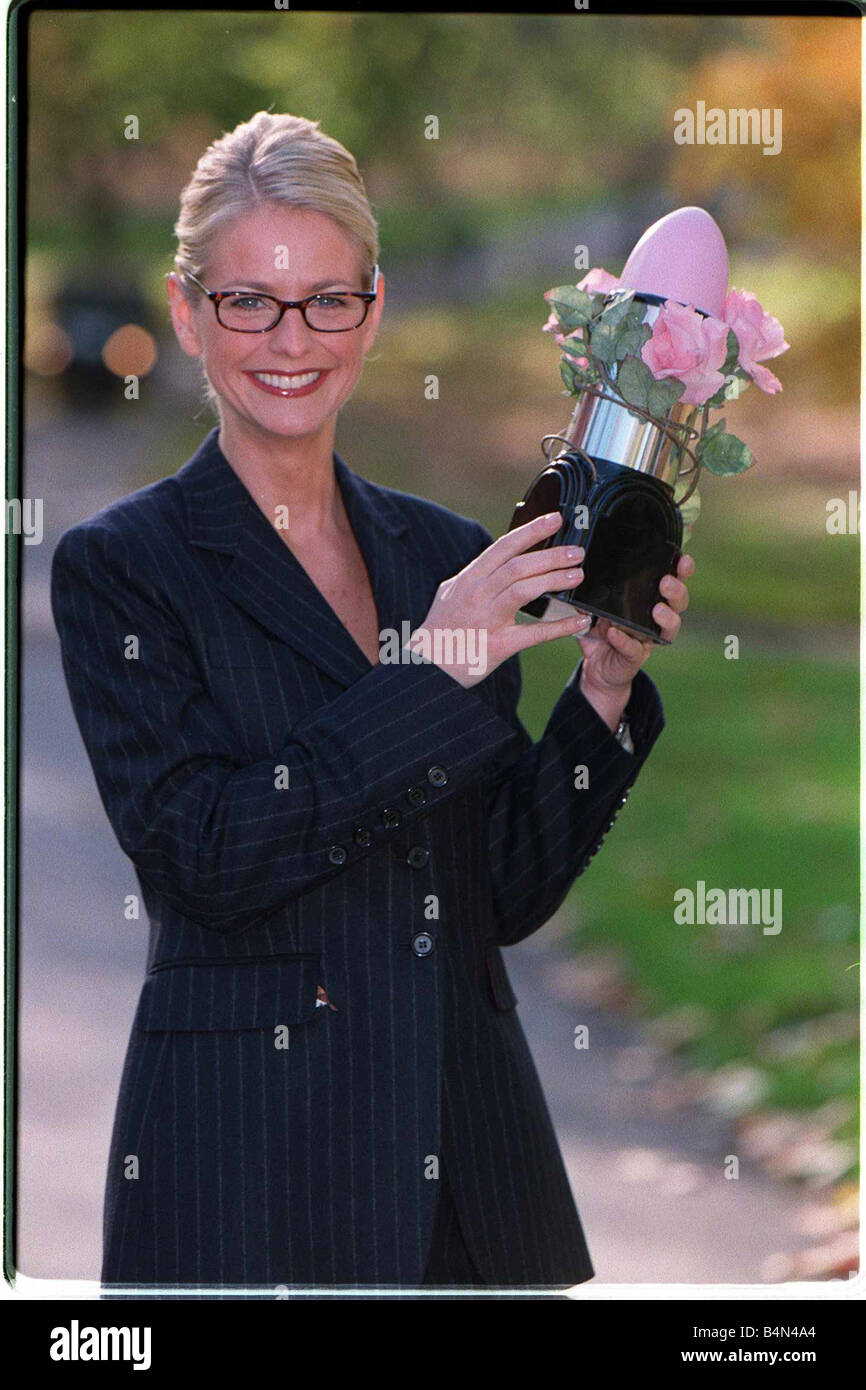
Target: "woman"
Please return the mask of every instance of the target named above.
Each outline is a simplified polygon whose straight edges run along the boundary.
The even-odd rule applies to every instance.
[[[556,531],[558,515],[499,537],[437,504],[362,480],[334,451],[336,415],[354,389],[384,311],[376,226],[354,158],[308,120],[260,112],[206,150],[182,196],[175,270],[167,279],[172,319],[182,350],[201,361],[220,422],[178,472],[119,501],[63,534],[53,560],[52,599],[71,698],[110,822],[135,867],[151,926],[147,971],[125,1063],[107,1173],[103,1281],[111,1285],[257,1287],[363,1285],[571,1286],[594,1272],[500,950],[544,925],[593,856],[665,722],[657,690],[641,667],[652,645],[600,623],[536,745],[518,720],[519,649],[580,632],[586,619],[516,624],[517,608],[540,594],[580,583],[579,551],[530,548]],[[692,560],[664,580],[655,614],[667,638],[678,632]]]

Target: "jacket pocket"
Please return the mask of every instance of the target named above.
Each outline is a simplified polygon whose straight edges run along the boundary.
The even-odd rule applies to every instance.
[[[485,951],[489,987],[493,1001],[498,1009],[505,1011],[515,1008],[518,1001],[511,985],[503,959],[498,945],[494,943],[488,943]]]
[[[305,1023],[317,1014],[317,987],[321,982],[320,955],[287,955],[251,958],[238,957],[208,961],[168,963],[151,970],[144,981],[133,1026],[142,1031],[208,1031],[273,1028],[279,1025]]]

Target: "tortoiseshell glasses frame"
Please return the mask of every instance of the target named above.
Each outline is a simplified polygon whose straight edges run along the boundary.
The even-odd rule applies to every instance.
[[[275,296],[249,290],[210,291],[189,271],[179,272],[188,280],[195,284],[213,304],[218,323],[229,331],[252,333],[261,333],[270,331],[277,326],[287,309],[299,309],[307,325],[313,331],[326,333],[351,331],[362,326],[367,316],[370,305],[376,300],[380,266],[374,264],[371,290],[365,291],[336,291],[330,294],[321,291],[297,301],[284,301]],[[264,327],[249,328],[227,323],[221,316],[221,306],[228,300],[235,302],[240,298],[254,298],[274,306],[274,320]],[[310,305],[324,306],[324,302],[335,298],[360,300],[363,305],[363,311],[358,322],[339,327],[326,327],[310,322],[307,311]]]

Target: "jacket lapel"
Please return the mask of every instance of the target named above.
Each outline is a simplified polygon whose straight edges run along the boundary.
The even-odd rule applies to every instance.
[[[192,458],[175,475],[185,498],[189,538],[194,545],[222,552],[232,557],[217,583],[224,594],[280,640],[287,643],[338,682],[347,686],[374,669],[308,574],[258,506],[218,446],[218,427],[214,427]],[[404,620],[416,627],[427,613],[438,580],[411,539],[409,523],[388,493],[354,474],[335,451],[333,465],[348,516],[366,564],[376,604],[380,629],[400,629]]]

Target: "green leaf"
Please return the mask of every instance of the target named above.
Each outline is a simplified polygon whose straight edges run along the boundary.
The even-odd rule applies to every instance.
[[[633,299],[634,291],[630,290],[606,306],[601,314],[598,321],[612,327],[616,327],[632,316],[634,309],[638,308],[638,323],[643,316],[643,310],[641,306],[633,306]]]
[[[569,286],[560,286],[551,291],[548,303],[565,331],[569,332],[578,327],[584,327],[590,322],[596,306],[592,297],[585,292]]]
[[[724,417],[707,428],[703,436],[704,446],[712,438],[724,431],[726,422]]]
[[[561,351],[573,357],[589,357],[588,349],[585,339],[566,339],[561,345]]]
[[[617,340],[617,355],[620,359],[628,355],[638,357],[643,344],[651,338],[651,328],[647,325],[640,323],[633,326],[627,323],[623,330],[621,330]]]
[[[686,389],[684,382],[672,379],[656,380],[653,376],[652,383],[648,390],[648,411],[655,416],[664,416],[680,398],[684,393]]]
[[[592,308],[595,296],[574,286],[564,285],[554,288],[548,292],[549,296],[548,302],[557,302],[572,308]]]
[[[725,361],[721,369],[723,375],[728,376],[733,374],[738,362],[739,352],[739,346],[736,334],[729,328],[727,336],[727,352]]]
[[[627,401],[644,409],[658,417],[664,417],[686,390],[684,383],[672,380],[657,381],[648,366],[638,357],[627,356],[618,370],[617,385]]]
[[[647,409],[648,393],[653,381],[652,372],[641,359],[628,355],[618,368],[616,384],[625,401],[642,409]]]
[[[562,380],[568,392],[574,395],[575,389],[575,371],[571,364],[564,358],[560,358],[560,372]]]
[[[747,445],[736,436],[725,432],[721,432],[698,442],[695,452],[698,459],[707,470],[715,475],[724,476],[740,473],[752,466],[754,459]]]
[[[590,329],[589,341],[592,354],[605,364],[609,366],[617,361],[617,344],[619,331],[617,327],[609,325],[600,320]]]

